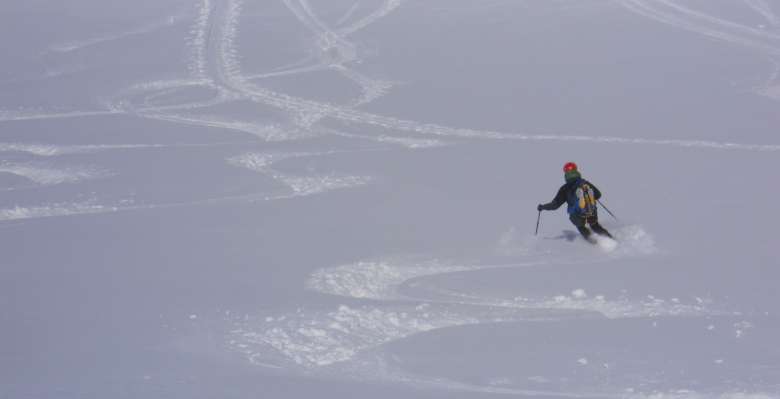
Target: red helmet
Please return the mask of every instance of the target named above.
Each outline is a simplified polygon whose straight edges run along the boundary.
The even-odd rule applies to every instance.
[[[578,167],[577,166],[574,162],[569,162],[565,164],[563,168],[564,173],[567,173],[571,171],[577,171]]]

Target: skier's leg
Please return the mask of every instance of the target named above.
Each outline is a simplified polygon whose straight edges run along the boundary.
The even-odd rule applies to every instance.
[[[600,235],[610,237],[608,238],[613,238],[613,236],[604,228],[599,224],[597,217],[594,216],[594,217],[588,220],[590,226],[594,232]]]
[[[581,217],[573,215],[570,215],[570,220],[575,226],[581,234],[586,240],[591,241],[591,237],[592,233],[585,225],[585,219]]]

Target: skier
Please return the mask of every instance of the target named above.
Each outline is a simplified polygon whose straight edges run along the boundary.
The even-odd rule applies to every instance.
[[[592,237],[592,233],[586,226],[588,224],[594,233],[612,238],[611,234],[598,223],[597,206],[597,200],[601,197],[601,193],[596,186],[581,177],[576,164],[572,162],[568,162],[564,166],[565,179],[566,183],[559,189],[557,194],[553,200],[546,204],[539,204],[536,209],[540,212],[543,210],[555,210],[565,203],[568,203],[568,210],[570,221],[574,224],[585,239],[592,243],[595,243],[595,237]]]

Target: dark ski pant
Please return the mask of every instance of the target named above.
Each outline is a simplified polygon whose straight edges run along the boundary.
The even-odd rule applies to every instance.
[[[586,217],[575,215],[570,215],[570,221],[574,224],[585,239],[589,240],[592,233],[586,226],[586,224],[596,233],[600,235],[605,236],[612,238],[612,235],[598,223],[598,219],[597,215]]]

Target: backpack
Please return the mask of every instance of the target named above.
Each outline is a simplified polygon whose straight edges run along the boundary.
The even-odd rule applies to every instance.
[[[588,182],[583,179],[578,179],[574,184],[573,188],[570,192],[568,201],[569,207],[568,212],[569,214],[584,217],[596,216],[597,202],[592,186]]]

